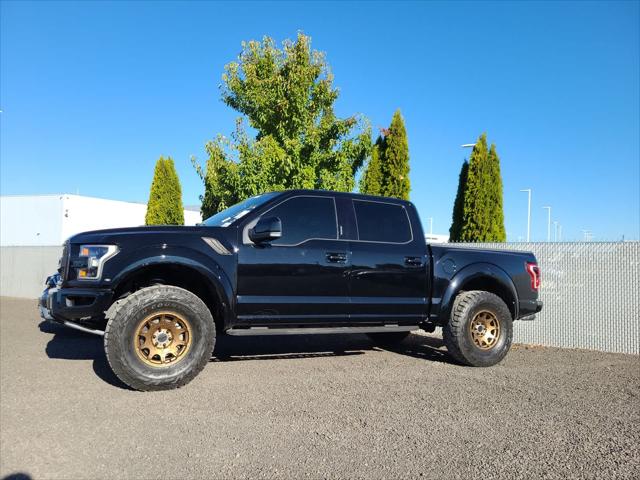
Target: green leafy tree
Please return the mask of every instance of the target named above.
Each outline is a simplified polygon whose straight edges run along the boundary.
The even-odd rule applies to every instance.
[[[202,218],[205,219],[226,208],[238,202],[237,189],[234,182],[237,177],[237,165],[226,160],[225,153],[221,146],[223,139],[218,140],[220,141],[208,142],[205,147],[208,154],[208,159],[204,170],[202,169],[192,156],[192,162],[198,174],[203,181],[205,187],[204,194],[200,196],[201,202],[201,210]]]
[[[459,181],[452,216],[452,224],[449,231],[450,235],[450,241],[457,242],[461,240],[461,233],[463,220],[464,206],[464,197],[467,181],[469,166],[468,162],[465,160],[462,165],[459,176]]]
[[[491,147],[492,152],[490,156],[487,146],[486,134],[482,134],[475,145],[470,158],[466,185],[464,192],[462,225],[460,231],[460,240],[474,242],[501,242],[507,240],[504,231],[504,217],[502,201],[502,182],[500,174],[499,160],[494,146]]]
[[[171,157],[165,158],[162,155],[157,162],[155,168],[154,176],[151,187],[145,220],[146,225],[184,225],[184,212],[180,182],[173,161]]]
[[[406,130],[403,118],[399,109],[394,114],[389,128],[385,133],[381,158],[382,184],[382,195],[385,196],[408,200],[410,191],[409,168],[409,151]]]
[[[384,142],[382,136],[378,136],[376,143],[372,147],[370,159],[360,180],[360,184],[359,189],[360,193],[372,195],[381,195],[382,187],[382,174],[380,157]]]
[[[344,119],[336,117],[333,106],[339,91],[333,87],[333,78],[323,53],[311,49],[311,39],[300,32],[295,42],[285,41],[279,49],[272,38],[264,37],[262,42],[257,41],[243,42],[239,59],[226,65],[221,88],[222,101],[242,115],[231,138],[219,137],[207,145],[208,159],[204,170],[194,160],[194,164],[205,184],[205,193],[202,199],[204,217],[240,200],[265,191],[299,188],[351,191],[355,185],[355,175],[371,151],[370,129],[364,119],[353,116]],[[249,135],[246,128],[247,122],[256,136]]]

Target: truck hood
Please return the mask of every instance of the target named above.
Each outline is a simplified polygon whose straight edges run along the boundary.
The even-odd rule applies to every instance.
[[[144,236],[148,237],[150,243],[160,238],[170,238],[175,236],[196,235],[211,237],[215,237],[222,234],[223,227],[191,226],[178,226],[171,225],[167,226],[152,226],[130,227],[98,230],[83,232],[76,234],[69,238],[70,242],[76,244],[98,244],[103,243],[107,244],[112,243],[117,244],[123,241],[134,239],[140,241]]]

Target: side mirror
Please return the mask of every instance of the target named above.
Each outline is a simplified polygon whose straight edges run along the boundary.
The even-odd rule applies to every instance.
[[[264,217],[259,219],[255,226],[249,230],[248,234],[251,241],[255,243],[260,243],[280,238],[282,234],[282,227],[281,220],[276,217]]]

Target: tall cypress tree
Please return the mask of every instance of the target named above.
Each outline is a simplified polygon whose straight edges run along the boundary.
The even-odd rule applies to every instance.
[[[491,144],[488,156],[490,182],[488,186],[489,192],[489,216],[490,220],[489,241],[496,242],[506,242],[506,232],[504,224],[503,197],[503,185],[501,177],[500,161],[497,153],[495,144]]]
[[[410,191],[409,168],[409,156],[408,141],[404,121],[399,109],[393,115],[391,124],[385,135],[384,142],[384,147],[381,152],[382,190],[381,195],[408,200]]]
[[[487,154],[488,156],[487,147],[486,134],[482,134],[476,143],[470,156],[468,174],[464,197],[463,220],[460,237],[462,241],[478,242],[482,242],[487,240],[489,228],[489,222],[487,205],[488,201],[487,196]]]
[[[452,215],[452,224],[449,231],[450,233],[450,241],[454,242],[461,241],[461,233],[463,221],[464,205],[464,196],[466,188],[469,166],[468,162],[465,160],[462,165],[459,176],[459,182]]]
[[[462,225],[460,233],[460,240],[472,242],[501,242],[507,240],[504,228],[504,217],[502,201],[502,182],[500,172],[499,161],[494,144],[491,148],[491,155],[487,146],[486,134],[482,134],[475,145],[470,158],[466,186],[464,192]]]
[[[145,220],[146,225],[184,225],[184,213],[182,199],[180,182],[173,161],[171,157],[165,158],[162,155],[157,162],[155,168],[154,176],[151,187]]]
[[[380,156],[381,156],[384,142],[382,136],[378,136],[378,138],[372,149],[371,157],[360,181],[360,193],[372,195],[381,195],[382,185],[382,176]]]

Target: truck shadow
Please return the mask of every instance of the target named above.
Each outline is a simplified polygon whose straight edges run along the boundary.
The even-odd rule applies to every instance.
[[[104,351],[102,337],[78,331],[46,321],[42,321],[39,325],[40,330],[45,333],[54,334],[46,345],[45,352],[49,358],[55,359],[74,360],[91,360],[93,369],[96,375],[105,382],[117,387],[131,390],[128,386],[121,382],[113,372],[108,364]]]
[[[32,478],[29,474],[21,472],[16,472],[18,473],[13,473],[5,476],[0,479],[1,480],[32,480]]]
[[[442,339],[435,337],[413,334],[409,335],[403,342],[390,346],[380,346],[371,341],[368,336],[361,334],[352,334],[346,335],[328,334],[326,335],[284,335],[235,337],[227,335],[221,336],[217,339],[216,347],[212,357],[213,362],[252,360],[265,360],[360,355],[370,351],[380,351],[385,350],[399,354],[427,360],[448,363],[454,363],[447,354],[446,350],[442,350],[443,344]]]
[[[429,361],[458,365],[458,363],[449,356],[447,351],[444,347],[444,343],[441,337],[412,333],[403,341],[395,345],[385,347],[384,349],[395,353]]]
[[[380,351],[384,350],[425,360],[456,364],[448,356],[441,339],[437,337],[414,334],[409,335],[405,340],[395,345],[382,347],[371,341],[368,336],[360,334],[340,335],[285,335],[236,337],[227,335],[218,336],[211,362],[226,362],[233,361],[301,359],[361,355],[367,352]],[[39,324],[40,330],[53,335],[45,347],[46,356],[53,359],[76,360],[91,360],[94,372],[101,379],[117,388],[130,389],[116,377],[109,366],[104,353],[102,338],[97,336],[73,330],[44,321]]]
[[[228,335],[222,335],[217,338],[216,345],[211,361],[218,362],[252,360],[268,360],[313,358],[333,356],[345,356],[360,355],[377,348],[364,335],[278,335],[241,337]]]

